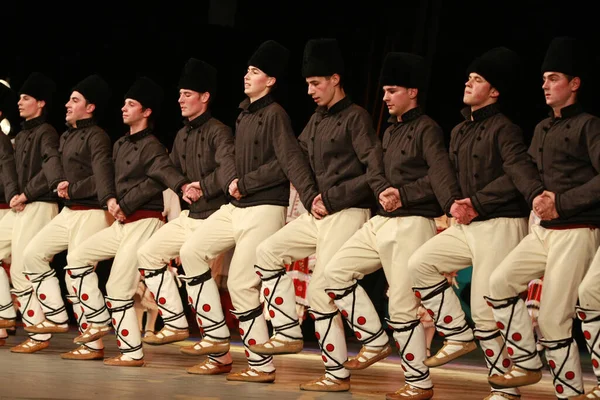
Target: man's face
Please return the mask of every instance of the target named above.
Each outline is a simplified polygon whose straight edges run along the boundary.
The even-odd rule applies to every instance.
[[[91,116],[90,108],[93,108],[93,105],[87,103],[87,102],[83,95],[77,91],[73,91],[68,102],[66,104],[66,119],[67,123],[73,125],[79,120],[92,117]]]
[[[244,92],[247,96],[251,98],[256,97],[260,95],[266,91],[267,87],[272,86],[274,78],[268,76],[268,75],[258,68],[253,66],[249,66],[246,73],[244,77]]]
[[[186,118],[193,119],[201,113],[203,108],[203,104],[201,100],[202,95],[198,92],[192,90],[186,89],[180,89],[179,94],[179,98],[178,102],[180,106],[181,110],[181,115]]]
[[[332,104],[335,93],[335,81],[330,77],[307,77],[306,80],[308,87],[308,95],[311,96],[315,103],[319,106],[324,106],[329,108]]]
[[[383,100],[386,104],[388,108],[389,113],[394,116],[399,117],[403,114],[410,109],[412,99],[409,91],[416,89],[410,89],[400,86],[389,86],[387,85],[382,87],[384,92]]]
[[[121,110],[122,112],[123,122],[127,125],[131,126],[144,119],[144,112],[141,103],[138,101],[130,98],[126,98],[124,104]]]
[[[574,94],[578,88],[580,83],[580,79],[576,77],[570,80],[565,74],[558,72],[545,72],[543,75],[543,83],[542,87],[547,105],[554,108],[561,108],[567,105],[568,101]]]
[[[26,120],[29,120],[37,117],[41,115],[45,102],[43,101],[39,101],[33,97],[29,95],[25,94],[21,94],[18,103],[18,108],[20,116]]]
[[[493,97],[493,93],[495,90],[487,80],[477,73],[470,73],[467,81],[465,85],[463,100],[464,104],[473,107],[481,106],[489,101]]]

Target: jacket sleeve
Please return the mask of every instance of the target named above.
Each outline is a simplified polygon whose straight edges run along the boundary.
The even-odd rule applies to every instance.
[[[9,203],[14,196],[19,194],[18,179],[14,157],[14,152],[12,145],[7,137],[3,137],[2,140],[2,148],[0,152],[0,179],[4,187],[6,202]]]
[[[223,126],[217,129],[211,134],[210,141],[211,150],[214,155],[217,166],[212,172],[199,181],[202,189],[203,195],[206,199],[214,198],[228,193],[228,187],[231,182],[236,176],[236,171],[234,155],[234,142],[230,127]]]
[[[587,182],[577,187],[575,187],[563,193],[556,193],[556,199],[555,201],[556,209],[561,218],[569,218],[584,210],[597,204],[600,200],[600,119],[594,118],[584,125],[583,130],[583,135],[588,151],[589,158],[594,168],[598,174],[593,178]]]
[[[500,130],[496,138],[499,151],[503,162],[502,168],[506,174],[495,179],[471,197],[472,203],[479,214],[485,216],[504,203],[517,197],[519,191],[531,206],[535,197],[544,190],[536,168],[528,153],[522,137],[521,129],[513,124]]]
[[[58,150],[59,144],[59,137],[57,133],[54,129],[47,129],[41,133],[40,146],[40,151],[42,159],[42,169],[29,181],[24,189],[24,192],[30,202],[53,189],[62,181],[66,180]]]
[[[343,182],[328,189],[323,195],[324,203],[329,212],[336,212],[346,208],[368,197],[372,197],[374,192],[377,197],[384,190],[391,186],[384,174],[383,159],[383,153],[380,140],[376,135],[371,120],[366,111],[356,115],[348,121],[348,127],[354,151],[359,160],[366,168],[366,174]]]
[[[110,139],[106,133],[102,132],[91,135],[89,139],[88,144],[91,156],[92,176],[86,178],[78,182],[70,182],[68,191],[70,199],[82,199],[97,196],[100,204],[104,205],[111,198],[116,198],[116,191],[114,181],[114,165],[112,159],[112,147]]]
[[[456,178],[456,174],[451,164],[444,142],[443,132],[439,126],[427,126],[421,133],[421,150],[424,158],[428,166],[428,171],[427,175],[399,188],[402,203],[403,207],[431,201],[435,197],[444,210],[449,210],[452,204],[455,200],[460,198],[460,192]]]

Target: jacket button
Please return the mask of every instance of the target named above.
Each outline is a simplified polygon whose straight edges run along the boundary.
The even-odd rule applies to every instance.
[[[478,173],[475,173],[474,176],[475,178],[479,178],[479,177]]]
[[[82,140],[84,140],[84,137],[82,136],[79,138]]]
[[[319,123],[319,121],[315,121],[315,125],[316,127]]]
[[[201,142],[205,141],[204,140],[204,137],[203,136],[200,138]]]
[[[401,154],[404,154],[402,155],[406,154],[405,150],[401,150]]]
[[[459,130],[459,132],[457,133],[462,134],[465,132],[462,130],[463,129]]]
[[[237,118],[236,123],[240,123],[241,122],[241,118],[239,119],[238,120]]]
[[[484,126],[480,126],[480,130],[485,130],[485,127]]]
[[[477,154],[473,154],[473,158],[478,158],[478,155]]]
[[[312,142],[313,141],[315,140],[314,136],[310,138]]]
[[[549,129],[549,127],[548,126],[544,126],[543,129],[546,133]]]
[[[570,139],[567,137],[565,137],[564,140],[565,142],[569,142]]]
[[[185,143],[187,141],[187,137],[184,137],[183,140]]]
[[[407,137],[408,139],[412,139],[412,135],[408,135]]]
[[[341,121],[338,121],[337,124],[337,126],[341,126]]]
[[[256,145],[260,144],[259,143],[258,140],[255,140],[254,143]]]
[[[186,157],[185,153],[184,155],[183,153],[182,158],[185,159]]]
[[[539,152],[543,152],[543,148],[541,147],[537,150],[539,150]]]
[[[481,139],[481,137],[477,137],[477,140],[480,141]]]
[[[201,154],[197,154],[198,158],[201,158]]]
[[[566,127],[568,129],[570,129],[570,124],[567,124]]]
[[[254,156],[253,159],[256,160],[258,159],[257,156]]]
[[[202,174],[201,172],[200,177],[203,178],[204,176],[203,172]]]
[[[258,124],[259,126],[262,125],[262,121],[258,121]]]
[[[261,112],[259,115],[259,118],[262,118],[263,114]]]
[[[337,171],[334,172],[336,173],[334,174],[339,175],[339,172]]]
[[[383,153],[386,153],[387,149],[383,148],[385,149],[382,149]]]
[[[130,161],[126,161],[126,164],[129,165],[130,163]]]
[[[138,150],[138,149],[136,145],[133,149],[136,151]]]
[[[332,138],[330,140],[331,143],[335,142],[335,140],[336,139]]]
[[[539,169],[539,173],[542,174],[543,174],[544,170],[543,172],[543,169]]]
[[[453,152],[456,156],[458,153],[458,151],[453,151]]]

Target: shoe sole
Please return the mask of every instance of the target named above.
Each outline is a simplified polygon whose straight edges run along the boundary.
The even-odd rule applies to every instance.
[[[151,341],[151,339],[145,340],[147,338],[142,338],[142,342],[146,343],[145,344],[157,346],[176,342],[182,341],[189,338],[189,334],[187,335],[183,335],[177,336],[175,335],[164,338],[157,341]]]
[[[514,388],[524,386],[532,385],[538,383],[542,377],[542,373],[538,372],[535,376],[531,377],[534,379],[523,380],[519,378],[513,378],[509,380],[505,380],[506,384],[499,382],[495,382],[489,379],[493,377],[488,378],[488,382],[493,388],[500,389]]]
[[[383,353],[371,358],[367,362],[361,363],[363,362],[358,361],[358,365],[354,366],[348,361],[343,364],[344,367],[349,370],[360,370],[365,369],[373,364],[386,358],[393,353],[392,347],[388,346],[387,350]]]
[[[299,344],[289,345],[270,348],[265,347],[261,345],[255,345],[249,346],[250,351],[260,355],[276,355],[295,354],[300,353],[303,349],[303,343]]]
[[[230,348],[230,344],[226,346],[214,346],[202,348],[199,350],[188,350],[184,348],[180,348],[180,352],[187,355],[197,356],[198,355],[207,355],[221,353],[228,352]]]
[[[477,345],[473,342],[469,342],[468,347],[464,347],[463,349],[456,352],[451,355],[451,356],[440,359],[434,356],[429,358],[424,361],[424,365],[425,365],[431,368],[441,366],[446,364],[456,359],[477,349]]]

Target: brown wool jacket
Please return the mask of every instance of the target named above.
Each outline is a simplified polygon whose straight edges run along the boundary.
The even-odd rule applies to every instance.
[[[58,196],[54,191],[59,182],[66,180],[58,151],[59,143],[59,136],[54,128],[46,122],[44,115],[22,123],[22,129],[15,137],[15,162],[17,171],[19,191],[25,194],[29,202],[39,201],[58,202]]]
[[[68,192],[70,199],[64,201],[65,206],[80,205],[102,208],[110,198],[116,198],[116,193],[114,179],[114,166],[112,160],[112,145],[111,140],[107,133],[95,123],[93,119],[77,120],[77,128],[71,127],[61,135],[59,150],[66,179],[69,183]]]
[[[176,136],[171,154],[172,163],[192,182],[199,181],[203,194],[201,198],[189,206],[189,217],[199,219],[205,219],[229,201],[227,195],[229,185],[236,175],[234,153],[234,143],[231,129],[217,119],[211,117],[210,112],[206,112],[193,120],[186,122],[184,127],[179,130]]]
[[[547,190],[556,193],[556,208],[559,215],[558,219],[547,221],[542,221],[541,225],[548,228],[582,224],[600,226],[600,119],[590,114],[584,112],[577,103],[562,109],[560,118],[549,117],[540,122],[536,127],[529,151],[530,156],[534,159],[544,186]]]
[[[133,135],[127,135],[119,139],[115,144],[113,150],[113,160],[115,167],[115,181],[118,204],[127,217],[137,210],[163,211],[164,207],[162,192],[168,187],[176,193],[180,193],[181,186],[190,182],[172,163],[166,149],[152,133],[152,129],[148,128]]]

